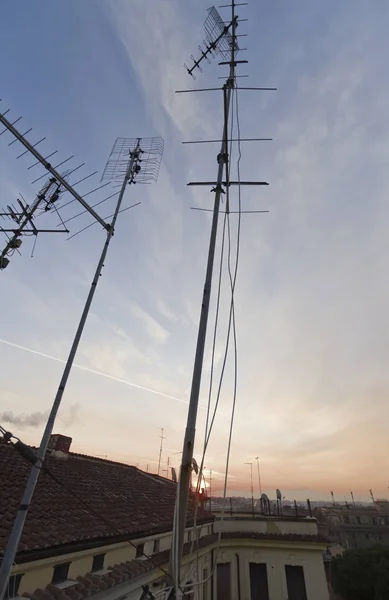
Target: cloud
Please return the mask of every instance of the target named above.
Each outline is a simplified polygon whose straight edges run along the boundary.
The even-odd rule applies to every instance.
[[[36,427],[41,425],[46,424],[49,415],[49,411],[40,412],[24,413],[15,414],[11,411],[5,411],[0,414],[0,421],[3,422],[18,426],[21,429]],[[67,427],[69,427],[76,423],[78,419],[79,405],[72,405],[68,410],[59,412],[58,419]]]
[[[185,404],[189,403],[187,401],[182,399],[171,396],[160,391],[151,389],[147,387],[110,375],[109,374],[74,363],[73,366],[78,369],[100,376],[104,377],[111,380],[155,394],[163,396],[177,401]],[[16,344],[6,340],[0,339],[0,343],[6,344],[8,345],[45,358],[59,362],[64,363],[67,361],[38,351]]]
[[[133,315],[142,321],[145,327],[147,333],[153,342],[160,344],[165,344],[169,336],[169,332],[153,317],[149,314],[136,303],[132,303],[128,306]]]

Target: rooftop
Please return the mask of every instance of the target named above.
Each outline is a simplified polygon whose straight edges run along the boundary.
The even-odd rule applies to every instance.
[[[32,554],[42,557],[46,550],[50,555],[79,548],[96,546],[127,539],[134,539],[153,533],[169,531],[172,527],[176,486],[174,482],[142,471],[133,466],[69,452],[60,459],[49,453],[45,461],[46,468],[59,480],[55,480],[42,468],[19,546],[18,559],[33,560]],[[31,466],[13,447],[0,440],[0,514],[0,551],[4,548],[10,532]],[[213,515],[198,507],[198,522],[213,521]],[[188,511],[193,514],[195,503],[192,497]],[[104,522],[104,517],[109,523]]]

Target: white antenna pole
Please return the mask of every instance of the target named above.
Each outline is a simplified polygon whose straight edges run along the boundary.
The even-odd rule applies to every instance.
[[[37,460],[31,470],[5,551],[0,570],[0,600],[3,600],[7,587],[9,577],[21,537],[25,521],[31,502],[42,464],[53,429],[55,420],[63,395],[88,315],[94,295],[102,270],[110,242],[114,233],[115,224],[118,216],[127,184],[133,176],[133,170],[139,160],[140,146],[140,137],[135,149],[131,154],[127,169],[111,223],[107,231],[107,237],[101,255],[82,314],[63,373],[41,441],[37,456]]]
[[[163,428],[159,428],[161,429],[161,433],[160,440],[161,438],[159,454],[158,469],[158,476],[160,473],[160,468],[161,460],[163,445],[163,441],[165,438],[163,434],[164,433],[164,429]]]
[[[229,76],[223,87],[224,103],[224,122],[221,149],[218,158],[218,169],[215,189],[214,206],[205,280],[203,293],[191,389],[186,429],[183,447],[183,454],[177,491],[176,506],[178,510],[177,535],[172,544],[169,567],[169,572],[172,582],[180,581],[181,564],[182,560],[192,466],[198,406],[208,319],[216,241],[219,211],[222,192],[223,173],[228,162],[228,128],[231,97],[235,84],[235,51],[236,31],[235,0],[232,0],[231,34],[232,38]],[[176,595],[178,590],[173,590]]]

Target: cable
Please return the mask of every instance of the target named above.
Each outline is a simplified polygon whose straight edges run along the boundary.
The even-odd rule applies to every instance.
[[[0,430],[6,442],[10,444],[29,462],[35,465],[37,462],[41,462],[41,467],[55,482],[78,500],[86,509],[91,515],[92,513],[119,535],[123,536],[123,532],[116,528],[114,524],[92,507],[78,494],[64,483],[46,466],[45,462],[38,458],[32,448],[25,444],[18,438],[10,432],[6,431],[0,424]],[[124,541],[133,547],[145,557],[155,568],[159,570],[170,579],[168,572],[160,566],[153,562],[153,559],[142,550],[140,551],[138,546],[130,540],[128,539]],[[185,599],[187,596],[182,588],[178,586],[180,590],[184,595]],[[13,443],[10,439],[16,439],[18,443]]]

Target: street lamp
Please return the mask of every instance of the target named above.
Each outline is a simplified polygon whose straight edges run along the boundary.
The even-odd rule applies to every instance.
[[[252,509],[252,513],[254,517],[254,504],[253,485],[253,475],[252,462],[246,462],[245,465],[250,465],[251,481],[251,491]]]

